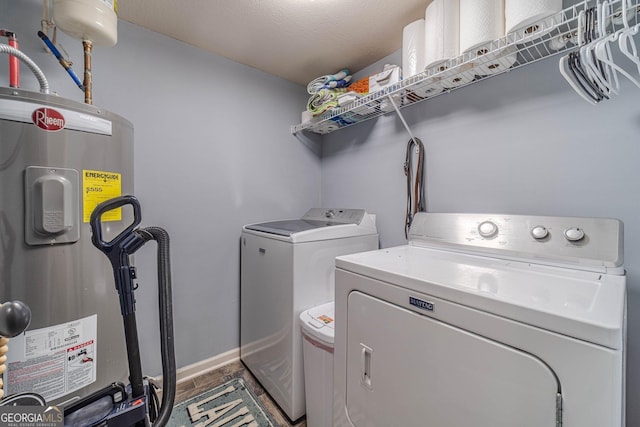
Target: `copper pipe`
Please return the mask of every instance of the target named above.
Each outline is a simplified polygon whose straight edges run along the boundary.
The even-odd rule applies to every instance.
[[[85,103],[91,105],[92,103],[92,83],[91,64],[91,60],[92,42],[88,40],[83,40],[84,54],[84,83]]]

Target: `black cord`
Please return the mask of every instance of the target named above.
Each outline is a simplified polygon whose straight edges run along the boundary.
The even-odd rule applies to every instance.
[[[414,217],[417,212],[422,212],[426,211],[424,194],[424,175],[423,171],[424,157],[424,146],[420,139],[413,138],[408,141],[406,152],[406,157],[404,165],[404,172],[407,178],[407,206],[405,222],[405,238],[408,238],[409,230]],[[413,179],[414,173],[412,166],[413,153],[414,145],[417,152],[417,164],[415,170],[415,180]]]
[[[155,422],[158,416],[159,405],[159,401],[157,393],[158,386],[152,379],[148,379],[149,391],[149,419],[151,423]]]
[[[176,388],[176,371],[172,307],[171,273],[170,269],[169,236],[165,230],[159,227],[148,227],[137,230],[139,236],[146,240],[156,240],[158,245],[157,263],[158,267],[158,288],[160,324],[162,368],[163,373],[162,388],[162,400],[156,420],[153,422],[153,426],[165,426],[170,418],[175,398]]]

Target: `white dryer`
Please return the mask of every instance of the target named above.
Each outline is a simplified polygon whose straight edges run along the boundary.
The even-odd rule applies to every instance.
[[[378,238],[374,215],[358,209],[323,209],[315,208],[308,211],[302,218],[243,226],[241,241],[240,357],[242,361],[292,421],[305,415],[304,373],[302,355],[302,342],[298,319],[303,310],[334,300],[335,256],[378,249]]]
[[[625,402],[626,279],[623,267],[623,227],[621,221],[610,219],[540,217],[531,216],[419,213],[411,228],[409,245],[340,257],[336,261],[336,317],[334,373],[334,426],[506,427],[623,427]]]

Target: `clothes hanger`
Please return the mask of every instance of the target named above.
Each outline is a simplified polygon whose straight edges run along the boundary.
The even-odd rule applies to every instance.
[[[559,62],[559,69],[561,74],[565,79],[573,90],[582,98],[589,103],[595,105],[601,100],[585,88],[576,76],[575,72],[572,71],[570,63],[573,59],[574,52],[562,57]]]
[[[587,66],[590,70],[596,82],[603,90],[606,94],[618,94],[619,84],[619,80],[615,69],[609,64],[614,61],[608,41],[607,28],[610,16],[607,11],[609,10],[609,1],[605,0],[602,4],[598,6],[597,19],[598,37],[589,47]],[[608,60],[608,62],[602,61],[604,59]]]
[[[628,21],[628,8],[623,6],[623,19],[625,23],[625,28],[619,38],[619,45],[620,51],[632,61],[636,66],[640,74],[640,59],[638,56],[638,50],[634,38],[638,33],[640,29],[640,23],[639,23],[632,27],[629,26]],[[639,12],[635,6],[633,9],[636,15]]]
[[[611,88],[617,95],[620,86],[617,69],[610,64],[614,63],[613,54],[611,50],[611,41],[615,41],[617,37],[621,34],[619,31],[613,31],[611,35],[606,35],[606,30],[608,20],[610,19],[612,26],[612,30],[615,29],[616,20],[615,15],[618,13],[608,14],[607,10],[611,10],[612,6],[610,1],[607,0],[603,2],[601,10],[602,21],[601,26],[602,33],[606,36],[601,41],[597,43],[595,50],[596,56],[607,68],[608,71],[613,78],[613,83],[615,88]],[[624,6],[627,0],[622,0]]]
[[[621,36],[630,30],[630,26],[628,22],[627,11],[628,7],[625,7],[628,0],[623,0],[622,13],[623,17],[622,21],[623,27],[605,38],[596,46],[596,55],[600,61],[601,61],[613,71],[622,75],[632,82],[635,85],[640,89],[640,82],[633,76],[613,60],[610,48],[610,44],[617,41],[620,43]],[[605,2],[602,8],[603,12],[603,17],[606,17],[609,2]]]
[[[591,51],[591,47],[596,40],[596,32],[594,27],[595,19],[595,8],[590,8],[585,11],[581,11],[579,15],[579,23],[578,30],[580,47],[578,53],[569,56],[569,66],[581,87],[585,88],[590,96],[598,101],[608,98],[606,86],[602,83],[603,77],[599,65],[594,59]]]
[[[580,49],[580,57],[585,73],[593,88],[597,92],[604,98],[608,99],[608,95],[611,91],[610,84],[607,79],[609,77],[602,63],[597,59],[594,51],[595,47],[605,33],[601,28],[601,23],[605,21],[599,18],[601,14],[599,8],[589,8],[585,13],[585,24],[584,33],[585,43]]]
[[[562,57],[559,62],[559,70],[561,74],[569,84],[572,89],[582,98],[593,106],[601,100],[594,92],[589,84],[585,85],[579,76],[581,72],[579,70],[577,66],[577,53],[571,51],[569,54]],[[584,44],[585,36],[584,32],[585,16],[585,12],[580,10],[578,17],[578,27],[577,32],[578,44],[579,46]]]
[[[579,84],[586,92],[590,96],[596,101],[600,101],[604,99],[610,99],[607,95],[593,79],[590,74],[585,71],[585,67],[582,62],[580,54],[574,51],[570,56],[569,63],[571,69]]]

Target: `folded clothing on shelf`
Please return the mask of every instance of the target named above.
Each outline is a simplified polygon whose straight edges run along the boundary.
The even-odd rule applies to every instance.
[[[344,69],[335,74],[320,76],[310,82],[307,86],[307,92],[312,95],[317,93],[323,89],[340,88],[348,86],[350,82],[352,77],[348,69]]]
[[[318,115],[323,113],[329,109],[334,108],[339,106],[338,98],[340,94],[344,93],[348,90],[340,87],[335,89],[322,89],[310,97],[307,104],[307,110],[314,115]]]

